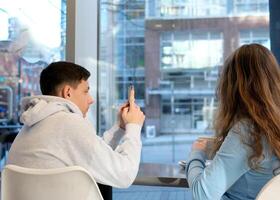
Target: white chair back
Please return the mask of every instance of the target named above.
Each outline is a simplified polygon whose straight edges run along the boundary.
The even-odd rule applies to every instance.
[[[266,183],[259,193],[256,199],[257,200],[279,200],[280,198],[280,191],[279,193],[280,187],[280,175],[276,175],[278,176],[273,177],[270,181]]]
[[[1,179],[1,200],[103,200],[102,196],[96,183],[86,170],[78,166],[74,166],[62,168],[54,169],[34,169],[21,167],[14,165],[8,165],[3,168]]]

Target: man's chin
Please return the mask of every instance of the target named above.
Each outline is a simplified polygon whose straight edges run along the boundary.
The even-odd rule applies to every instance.
[[[89,109],[88,109],[84,112],[82,112],[84,119],[86,117]]]
[[[83,112],[83,117],[86,118],[87,114],[87,112],[85,112],[84,114]]]

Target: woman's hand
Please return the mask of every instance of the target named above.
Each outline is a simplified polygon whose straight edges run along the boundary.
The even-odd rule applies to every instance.
[[[192,146],[192,150],[199,150],[204,151],[206,152],[208,140],[206,139],[202,139],[200,138],[198,139],[194,142]]]

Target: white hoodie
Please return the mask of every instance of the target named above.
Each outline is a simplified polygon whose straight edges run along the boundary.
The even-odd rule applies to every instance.
[[[125,132],[116,125],[104,134],[103,139],[97,136],[93,127],[88,120],[84,119],[82,113],[76,105],[65,99],[52,96],[35,96],[22,99],[23,112],[21,116],[21,122],[25,124],[13,143],[9,153],[7,163],[32,168],[56,168],[76,165],[81,166],[88,170],[93,177],[97,182],[115,187],[125,188],[132,184],[137,174],[140,161],[141,147],[142,146],[140,138],[141,126],[137,124],[127,124]]]

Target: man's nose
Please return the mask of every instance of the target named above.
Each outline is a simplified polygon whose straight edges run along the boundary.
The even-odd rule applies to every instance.
[[[94,102],[93,98],[90,96],[89,99],[88,103],[91,104],[95,103]]]

